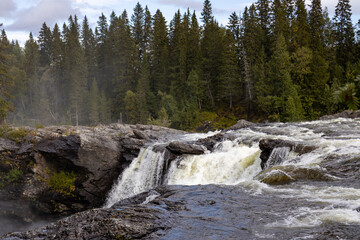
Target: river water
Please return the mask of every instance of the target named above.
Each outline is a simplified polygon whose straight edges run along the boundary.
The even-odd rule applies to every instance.
[[[202,155],[185,155],[173,160],[164,173],[164,152],[156,150],[156,145],[163,145],[167,143],[157,143],[141,150],[139,155],[123,173],[109,194],[105,207],[109,207],[121,200],[151,189],[161,184],[166,185],[175,192],[171,197],[175,201],[182,201],[186,206],[187,211],[179,211],[178,225],[163,235],[163,239],[187,239],[199,237],[206,239],[360,239],[360,119],[336,119],[335,120],[292,123],[280,123],[256,125],[228,133],[232,140],[225,140],[217,144],[212,152],[209,151]],[[266,170],[262,170],[261,166],[259,142],[263,139],[280,139],[313,147],[313,151],[300,155],[287,147],[274,149],[268,161],[277,160],[275,166],[268,166]],[[216,133],[207,134],[190,134],[180,137],[182,141],[193,141]],[[152,205],[160,195],[154,192],[144,204]]]

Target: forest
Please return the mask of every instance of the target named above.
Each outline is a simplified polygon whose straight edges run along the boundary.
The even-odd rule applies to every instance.
[[[194,130],[205,121],[211,122],[214,128],[224,128],[243,118],[253,121],[296,121],[317,119],[321,116],[347,109],[353,110],[359,108],[360,86],[360,31],[353,21],[350,0],[339,0],[334,13],[330,13],[320,0],[312,0],[308,7],[303,0],[258,0],[250,6],[231,14],[226,26],[219,24],[213,15],[211,1],[205,0],[201,14],[188,10],[183,13],[177,11],[169,23],[159,9],[152,14],[147,7],[137,3],[131,16],[125,11],[119,14],[114,12],[109,16],[101,14],[94,29],[90,28],[88,18],[79,20],[77,16],[70,16],[67,22],[62,25],[48,26],[44,21],[37,40],[31,32],[24,46],[20,46],[17,41],[9,41],[3,28],[0,37],[0,117],[2,121],[16,125],[38,126],[51,124],[90,125],[106,124],[111,122],[153,124],[188,130]]]

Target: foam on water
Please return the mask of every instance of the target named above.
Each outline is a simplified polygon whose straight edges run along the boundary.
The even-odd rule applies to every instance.
[[[250,147],[242,145],[237,145],[230,141],[224,141],[217,151],[198,156],[189,155],[184,157],[177,162],[172,163],[168,176],[168,184],[173,185],[183,185],[206,184],[220,184],[235,185],[244,178],[248,178],[261,171],[259,166],[248,169],[249,167],[254,166],[254,162],[258,159],[260,151],[258,147]]]

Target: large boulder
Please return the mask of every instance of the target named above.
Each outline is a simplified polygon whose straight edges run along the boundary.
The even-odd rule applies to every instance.
[[[254,123],[247,121],[243,119],[239,119],[241,120],[238,120],[236,124],[226,129],[227,130],[236,130],[249,127],[254,125]]]
[[[314,146],[305,144],[301,142],[295,142],[278,139],[262,139],[259,143],[259,147],[261,150],[260,158],[261,160],[261,165],[262,169],[268,168],[277,165],[286,160],[286,154],[291,151],[296,152],[299,156],[311,152],[317,148]],[[272,157],[270,162],[269,160],[271,155]],[[276,150],[276,154],[274,154],[275,152]]]
[[[200,155],[204,153],[204,148],[201,146],[193,143],[185,142],[173,141],[175,142],[171,142],[166,148],[172,152],[173,153],[180,155],[185,154]]]

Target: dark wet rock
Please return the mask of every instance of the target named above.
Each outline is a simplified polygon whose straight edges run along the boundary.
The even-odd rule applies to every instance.
[[[212,125],[210,121],[204,121],[203,124],[196,129],[197,132],[205,132],[214,131],[215,129]]]
[[[236,130],[252,126],[254,125],[254,123],[247,121],[243,119],[239,120],[238,121],[235,125],[234,125],[224,130]]]
[[[272,185],[278,185],[287,184],[291,182],[301,180],[306,181],[304,180],[313,181],[331,181],[335,179],[335,178],[331,176],[323,169],[319,167],[311,168],[298,167],[293,165],[287,165],[285,166],[276,166],[265,170],[258,174],[255,178],[260,181]]]
[[[360,110],[353,111],[349,110],[345,110],[345,111],[331,115],[327,115],[320,117],[320,120],[330,120],[338,118],[359,118],[360,116]]]
[[[173,153],[180,155],[185,154],[199,155],[204,153],[204,150],[202,146],[194,144],[194,143],[185,142],[173,141],[175,142],[171,142],[166,148]]]
[[[221,133],[218,133],[218,134],[205,138],[197,140],[197,143],[205,147],[207,150],[212,151],[217,143],[221,142],[224,138],[225,140],[225,134]]]
[[[262,139],[259,143],[259,147],[261,150],[260,158],[261,160],[261,166],[263,170],[267,167],[271,167],[280,163],[284,160],[283,155],[279,154],[277,158],[277,156],[275,156],[271,163],[267,163],[270,157],[274,150],[283,148],[288,148],[289,150],[301,155],[308,153],[316,149],[317,147],[301,143],[294,142],[277,139]]]
[[[130,208],[114,209],[94,209],[89,211],[78,213],[52,224],[39,228],[35,230],[22,233],[12,233],[4,236],[0,239],[87,239],[142,239],[167,229],[171,223],[171,219],[160,210],[153,209],[138,205]]]
[[[355,209],[355,211],[360,212],[360,207],[359,207]]]

